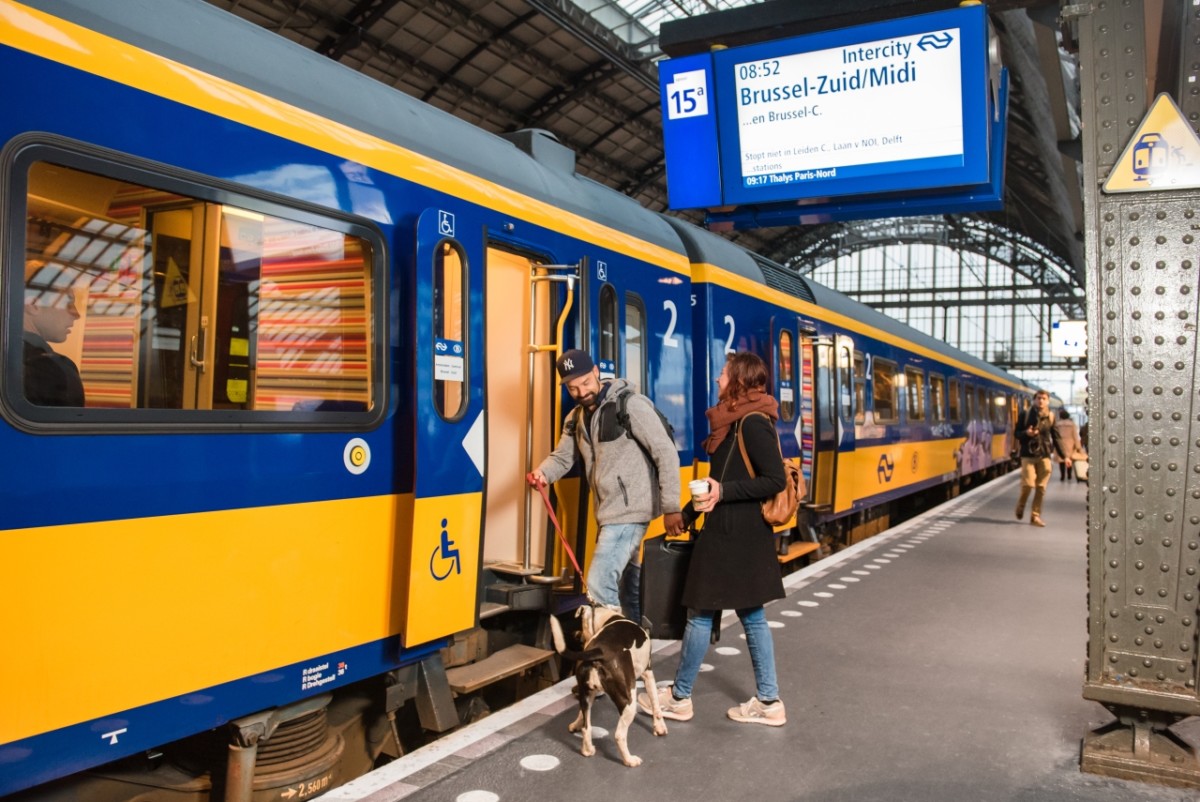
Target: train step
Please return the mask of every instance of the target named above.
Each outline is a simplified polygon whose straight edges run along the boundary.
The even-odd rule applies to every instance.
[[[818,543],[807,541],[796,541],[788,545],[786,554],[782,554],[778,555],[778,561],[782,564],[788,563],[817,551],[821,548]]]
[[[499,680],[518,674],[552,659],[555,655],[555,651],[536,648],[522,644],[515,644],[497,652],[484,659],[471,664],[446,670],[448,683],[454,693],[460,695],[470,693]]]

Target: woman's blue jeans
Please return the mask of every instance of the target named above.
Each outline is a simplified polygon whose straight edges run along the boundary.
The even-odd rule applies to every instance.
[[[755,676],[757,697],[764,702],[779,699],[773,647],[773,640],[763,606],[735,611],[743,626]],[[693,685],[709,646],[714,621],[718,611],[689,609],[682,645],[680,662],[675,676],[673,693],[676,698],[687,698],[692,695]]]

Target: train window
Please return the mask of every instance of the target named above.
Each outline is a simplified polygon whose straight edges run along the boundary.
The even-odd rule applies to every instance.
[[[604,284],[601,288],[599,296],[599,368],[603,378],[619,375],[618,361],[619,335],[619,315],[617,293],[611,284]]]
[[[784,421],[792,421],[795,417],[795,379],[793,337],[791,332],[787,330],[781,330],[779,336],[777,354],[776,374],[778,378],[780,410],[780,419]]]
[[[854,419],[859,425],[865,421],[866,395],[866,374],[865,359],[862,352],[855,350],[853,357],[853,372],[854,380],[855,412]]]
[[[632,383],[639,392],[645,392],[646,384],[645,337],[645,328],[646,316],[643,302],[640,297],[632,293],[627,293],[625,308],[626,323],[625,328],[625,378]]]
[[[873,397],[875,418],[876,422],[893,422],[898,420],[897,365],[893,361],[874,358],[872,362]]]
[[[1008,401],[1007,397],[1004,393],[998,392],[993,395],[991,407],[991,415],[993,423],[999,427],[1003,427],[1006,422],[1006,417],[1008,406]]]
[[[966,421],[974,421],[977,417],[976,395],[974,388],[964,384],[965,408]]]
[[[972,419],[983,420],[990,420],[990,414],[988,401],[989,397],[988,394],[982,387],[976,386],[974,389],[974,403]]]
[[[925,374],[923,370],[906,366],[905,375],[906,399],[908,420],[912,422],[923,421],[925,417],[924,399],[925,395]]]
[[[960,423],[962,420],[961,395],[961,386],[958,379],[950,378],[948,385],[949,420],[953,423]]]
[[[929,380],[930,386],[930,405],[929,416],[932,423],[942,423],[946,421],[946,387],[944,377],[936,374],[930,374]]]
[[[24,266],[5,295],[10,342],[23,342],[22,359],[8,353],[4,385],[23,389],[8,396],[22,416],[36,420],[210,422],[218,411],[228,423],[354,422],[343,414],[381,410],[379,324],[373,281],[378,250],[367,228],[223,191],[220,196],[202,185],[43,146],[34,146],[18,156],[13,185],[26,198],[24,232],[8,236],[7,264]],[[88,414],[62,415],[62,406],[88,408]],[[203,417],[181,417],[168,411],[198,411]]]
[[[840,409],[840,418],[847,421],[854,415],[853,368],[850,349],[844,345],[839,347],[838,354],[838,385]]]
[[[464,392],[466,347],[464,322],[469,318],[466,306],[467,298],[465,283],[467,266],[465,258],[457,243],[445,239],[434,250],[433,280],[432,329],[435,342],[433,387],[435,408],[444,420],[460,419],[465,412],[466,396]]]

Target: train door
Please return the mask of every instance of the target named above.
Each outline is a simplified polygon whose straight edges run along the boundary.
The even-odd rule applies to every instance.
[[[246,409],[254,406],[251,370],[253,340],[252,319],[258,307],[253,296],[269,263],[267,227],[277,236],[291,223],[229,206],[209,203],[189,203],[146,208],[146,227],[154,241],[152,309],[145,322],[147,336],[141,337],[136,406],[169,409]],[[328,232],[338,248],[345,244],[339,234]]]
[[[406,645],[422,643],[434,637],[474,626],[478,609],[477,592],[480,552],[484,460],[483,347],[481,316],[483,252],[482,227],[446,211],[433,209],[424,211],[417,222],[417,245],[415,315],[415,456],[414,503],[409,578],[409,599],[422,599],[420,606],[410,603],[405,611],[404,636]]]
[[[508,574],[532,576],[545,572],[549,532],[545,515],[538,495],[531,493],[523,478],[553,448],[555,436],[553,401],[555,396],[553,363],[561,337],[560,319],[571,311],[578,272],[577,266],[547,265],[528,256],[491,245],[487,249],[486,354],[488,416],[484,563],[491,569]],[[557,303],[563,286],[567,287],[565,304]]]
[[[813,405],[812,418],[812,447],[811,474],[809,478],[809,502],[815,508],[825,510],[830,509],[833,503],[834,478],[836,470],[839,437],[837,365],[833,340],[825,337],[817,337],[815,331],[805,331],[803,345],[807,371],[811,377]]]

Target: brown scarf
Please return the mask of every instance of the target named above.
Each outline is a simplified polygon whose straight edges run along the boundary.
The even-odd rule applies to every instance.
[[[751,413],[762,412],[769,416],[773,421],[778,419],[778,401],[772,396],[757,390],[751,390],[745,396],[731,399],[725,399],[706,411],[711,433],[702,444],[707,454],[713,454],[728,434],[733,423]]]

